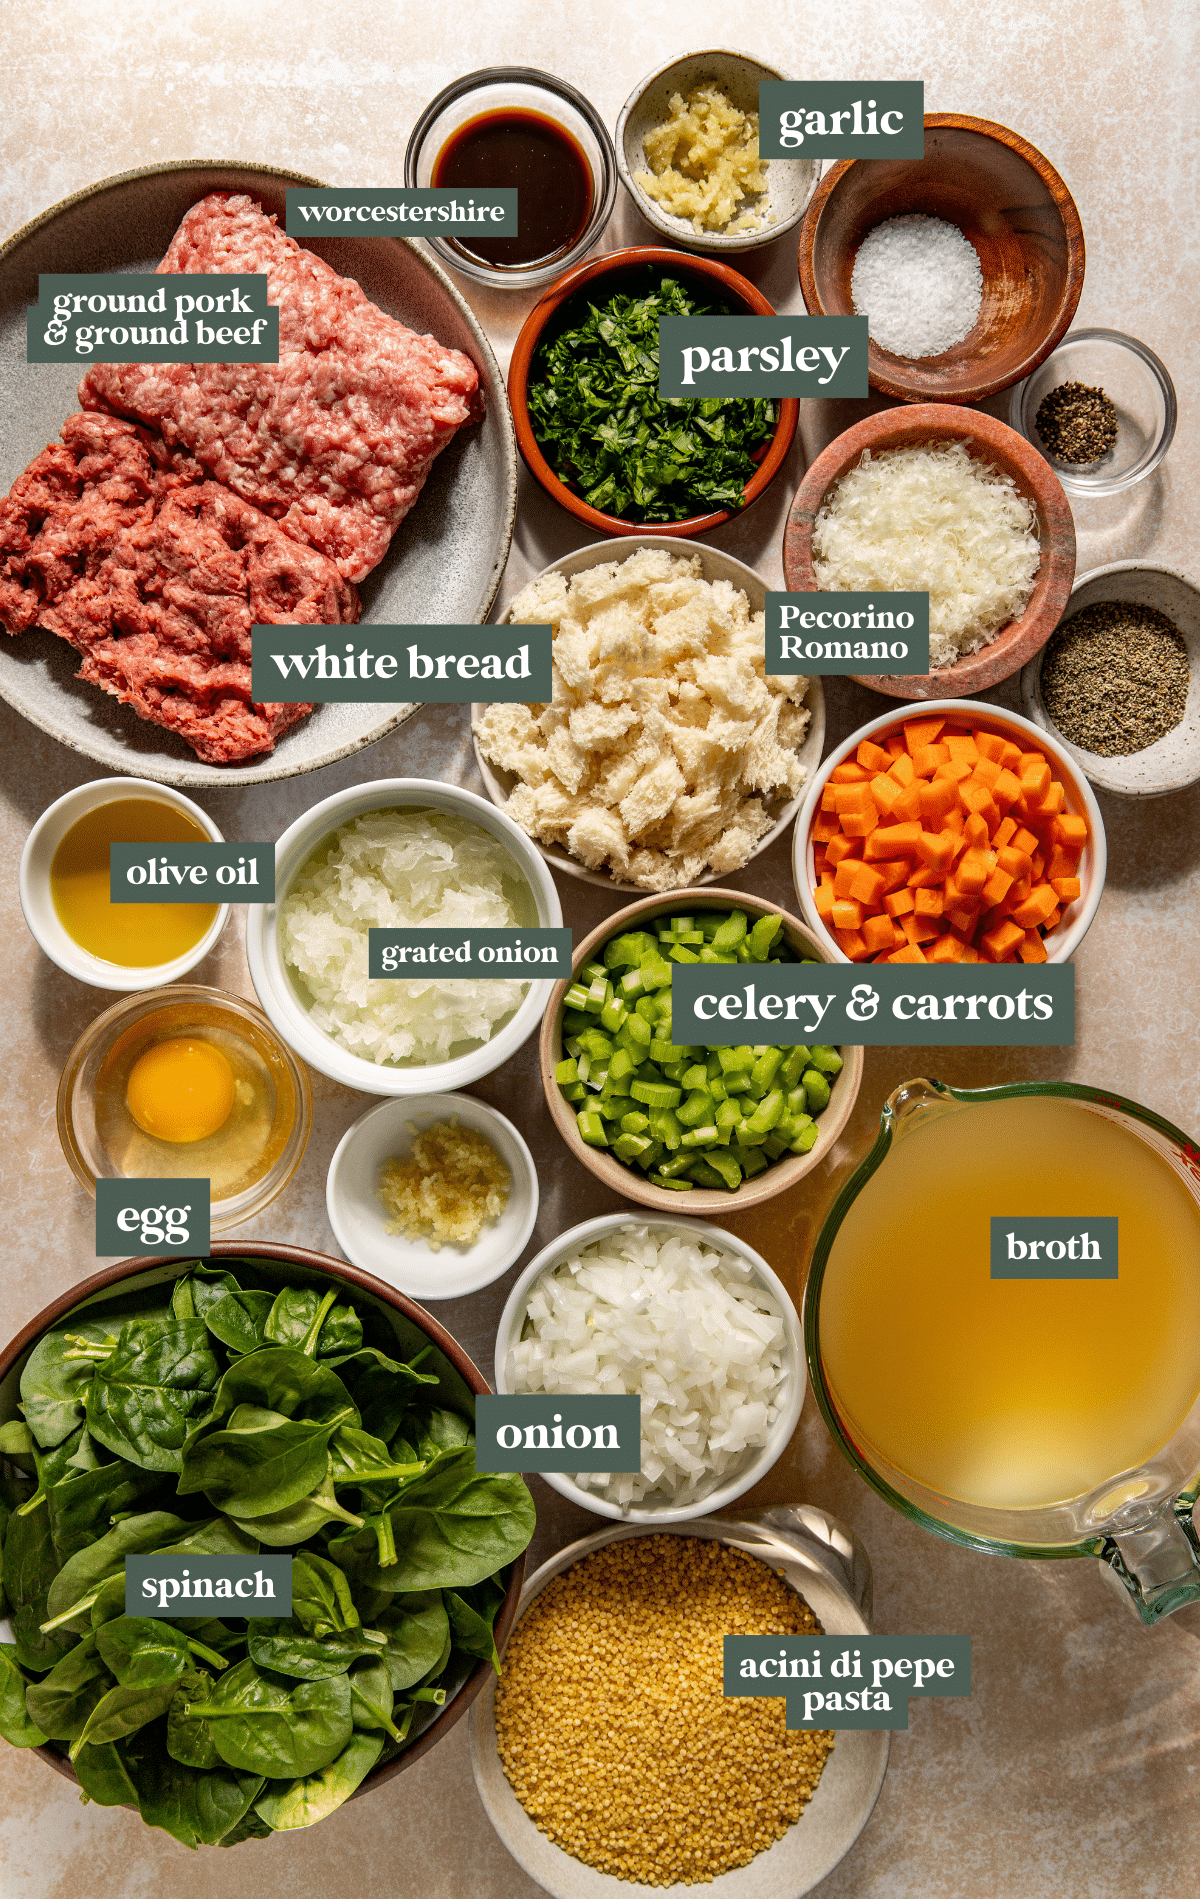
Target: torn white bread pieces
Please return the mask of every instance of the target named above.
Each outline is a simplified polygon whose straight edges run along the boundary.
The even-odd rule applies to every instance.
[[[516,777],[505,812],[541,843],[562,845],[577,862],[648,891],[667,891],[740,869],[777,818],[780,805],[797,796],[807,775],[797,755],[810,721],[804,675],[765,675],[763,619],[729,580],[704,581],[699,557],[646,549],[567,578],[555,570],[523,589],[509,610],[508,623],[553,625],[553,699],[549,705],[490,704],[475,723],[481,753],[495,768]]]

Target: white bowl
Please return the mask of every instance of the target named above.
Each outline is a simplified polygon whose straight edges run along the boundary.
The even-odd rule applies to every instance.
[[[495,1677],[491,1677],[473,1705],[469,1716],[472,1771],[482,1804],[507,1851],[552,1899],[684,1899],[698,1890],[712,1899],[802,1899],[840,1863],[870,1819],[887,1771],[891,1734],[881,1729],[840,1730],[814,1796],[781,1838],[746,1864],[697,1887],[680,1884],[657,1888],[616,1878],[570,1856],[539,1829],[517,1799],[499,1761],[494,1720]],[[756,1510],[665,1527],[665,1533],[717,1541],[770,1565],[809,1605],[826,1634],[855,1638],[870,1633],[870,1563],[859,1540],[825,1511],[802,1505]],[[640,1532],[617,1526],[580,1540],[547,1560],[524,1585],[518,1619],[550,1582],[596,1550]]]
[[[250,907],[246,948],[251,977],[261,1005],[289,1046],[316,1070],[349,1087],[371,1094],[412,1097],[436,1088],[453,1089],[475,1081],[502,1065],[536,1029],[554,986],[551,980],[533,981],[514,1016],[481,1047],[439,1064],[405,1066],[376,1064],[349,1052],[314,1025],[284,964],[278,938],[278,908],[299,870],[319,844],[349,820],[375,810],[409,807],[430,809],[474,823],[505,844],[535,898],[538,927],[562,927],[562,910],[555,886],[531,840],[509,819],[479,796],[454,786],[424,779],[381,779],[349,788],[320,802],[285,831],[276,845],[276,903]]]
[[[1022,698],[1029,717],[1067,753],[1095,786],[1129,797],[1156,797],[1184,788],[1200,778],[1200,590],[1187,576],[1168,567],[1126,560],[1093,570],[1075,583],[1061,625],[1087,606],[1110,600],[1152,608],[1171,618],[1186,644],[1191,677],[1183,721],[1152,744],[1135,753],[1109,757],[1089,752],[1066,739],[1052,720],[1042,699],[1041,682],[1046,646],[1028,662],[1021,674]]]
[[[812,894],[816,876],[810,833],[824,788],[834,768],[854,753],[864,740],[875,740],[881,732],[900,730],[906,719],[921,720],[940,716],[1010,737],[1027,749],[1043,751],[1064,788],[1067,810],[1085,816],[1090,834],[1079,865],[1081,897],[1070,905],[1057,927],[1044,939],[1049,962],[1067,962],[1081,943],[1097,912],[1105,880],[1107,861],[1106,835],[1102,815],[1086,776],[1058,738],[1019,715],[975,699],[935,700],[892,710],[856,730],[824,760],[805,797],[798,816],[793,841],[793,880],[803,919],[828,949],[831,960],[848,961],[820,916]]]
[[[600,1216],[575,1226],[548,1244],[519,1276],[500,1315],[495,1352],[495,1384],[498,1394],[512,1391],[505,1372],[509,1350],[521,1337],[530,1291],[543,1272],[584,1247],[625,1229],[648,1227],[665,1236],[682,1235],[735,1254],[748,1263],[763,1287],[775,1297],[785,1324],[784,1377],[777,1398],[779,1412],[765,1446],[749,1453],[742,1467],[703,1496],[680,1506],[649,1498],[625,1508],[577,1485],[568,1474],[544,1473],[544,1481],[568,1500],[604,1517],[656,1526],[690,1520],[728,1507],[768,1473],[785,1449],[798,1424],[806,1386],[806,1364],[799,1316],[784,1285],[762,1257],[741,1238],[706,1221],[649,1214],[644,1217],[619,1212]]]
[[[46,956],[65,972],[92,987],[115,992],[133,992],[179,981],[201,962],[217,942],[229,918],[229,904],[221,904],[208,931],[188,952],[168,962],[143,966],[124,966],[110,963],[86,950],[69,935],[59,918],[50,891],[50,869],[55,852],[70,828],[89,812],[105,804],[128,798],[146,799],[187,815],[216,843],[224,842],[223,833],[199,806],[169,786],[131,777],[112,777],[84,784],[64,794],[43,813],[29,833],[20,859],[19,888],[21,906],[30,931]]]
[[[348,1129],[334,1153],[327,1176],[326,1200],[331,1227],[348,1261],[422,1303],[474,1293],[500,1277],[522,1253],[534,1228],[539,1202],[538,1177],[528,1146],[511,1121],[483,1102],[466,1094],[444,1093],[387,1101],[366,1112]],[[452,1117],[488,1138],[510,1171],[511,1187],[501,1218],[485,1225],[476,1241],[468,1247],[444,1243],[437,1251],[424,1240],[386,1232],[387,1215],[376,1191],[382,1162],[393,1157],[406,1158],[411,1150],[414,1124],[423,1127]]]
[[[766,163],[768,187],[760,207],[766,221],[757,230],[737,232],[695,231],[690,220],[670,214],[637,183],[636,173],[650,170],[644,151],[645,135],[668,119],[670,97],[676,92],[686,95],[704,81],[715,80],[738,109],[747,114],[758,111],[758,88],[761,81],[785,81],[791,76],[739,51],[720,49],[693,54],[666,63],[641,82],[623,106],[616,128],[616,154],[621,179],[644,219],[677,246],[718,256],[758,249],[779,239],[801,221],[822,172],[820,159],[771,159]]]
[[[667,536],[649,534],[605,540],[567,553],[549,564],[528,584],[532,585],[554,571],[569,579],[604,562],[620,561],[646,549],[660,549],[677,556],[700,556],[701,578],[708,582],[726,579],[747,596],[752,614],[765,610],[767,584],[755,570],[717,547],[694,541],[683,542]],[[825,702],[820,676],[810,676],[805,705],[810,714],[810,725],[797,755],[810,777],[820,761],[825,731]],[[617,893],[643,888],[581,865],[560,846],[531,842],[549,865],[583,882]],[[515,774],[493,767],[482,755],[474,727],[487,706],[477,702],[470,707],[476,762],[489,796],[498,808],[503,809],[517,781]],[[793,821],[805,794],[775,806],[775,821],[749,854],[746,864],[768,849]],[[691,881],[693,886],[715,883],[744,869],[744,864],[735,871],[712,872]],[[507,611],[500,624],[512,624]]]

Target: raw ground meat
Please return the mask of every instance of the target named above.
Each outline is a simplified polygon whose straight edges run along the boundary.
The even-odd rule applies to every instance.
[[[347,579],[360,580],[382,559],[396,526],[415,502],[435,457],[463,424],[483,414],[478,370],[468,357],[428,336],[418,336],[371,304],[360,287],[290,239],[249,196],[215,193],[188,211],[158,269],[164,273],[268,273],[270,302],[280,308],[280,363],[94,365],[79,384],[81,406],[136,418],[195,456],[213,476],[332,560]]]
[[[130,422],[95,413],[70,416],[56,442],[35,458],[0,505],[0,620],[11,634],[38,623],[69,641],[83,657],[80,675],[134,707],[140,716],[175,732],[206,762],[229,763],[270,751],[280,733],[313,710],[311,705],[251,704],[251,627],[257,623],[337,624],[358,618],[358,595],[323,555],[298,543],[268,518],[205,474],[199,464]]]

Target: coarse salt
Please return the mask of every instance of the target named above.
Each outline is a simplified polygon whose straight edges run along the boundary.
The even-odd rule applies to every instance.
[[[870,336],[879,347],[904,358],[917,359],[938,355],[964,339],[976,323],[981,306],[983,283],[979,258],[975,248],[956,225],[920,213],[889,219],[872,228],[859,246],[853,266],[851,285],[855,311],[868,316]]]

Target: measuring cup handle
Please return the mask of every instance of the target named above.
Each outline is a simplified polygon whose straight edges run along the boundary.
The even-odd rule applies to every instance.
[[[780,1532],[794,1542],[818,1546],[813,1552],[825,1568],[833,1570],[847,1588],[868,1622],[871,1618],[873,1598],[873,1575],[866,1549],[853,1531],[830,1513],[816,1506],[799,1504],[792,1506],[779,1505],[748,1513],[755,1520]]]
[[[1164,1503],[1157,1512],[1138,1528],[1106,1538],[1099,1557],[1102,1576],[1113,1586],[1146,1626],[1151,1626],[1178,1609],[1200,1599],[1200,1546],[1189,1500],[1182,1498]]]

